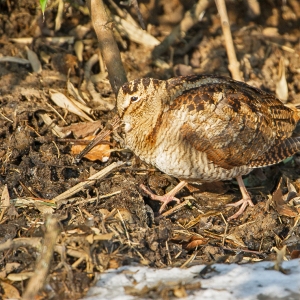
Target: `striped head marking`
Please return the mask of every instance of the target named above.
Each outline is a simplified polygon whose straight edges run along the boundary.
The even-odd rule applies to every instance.
[[[125,124],[125,131],[127,132],[134,126],[138,126],[138,124],[143,124],[152,122],[153,119],[157,119],[154,117],[161,112],[162,106],[165,99],[166,90],[165,86],[166,82],[151,78],[144,78],[131,81],[125,84],[120,88],[117,99],[117,106],[118,112],[120,116],[123,120]]]

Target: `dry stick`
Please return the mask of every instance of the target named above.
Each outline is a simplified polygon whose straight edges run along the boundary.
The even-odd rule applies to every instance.
[[[55,217],[49,216],[46,222],[46,230],[43,243],[42,249],[40,255],[39,261],[37,263],[36,268],[34,274],[30,279],[27,286],[22,298],[24,300],[28,300],[35,299],[38,292],[42,289],[46,279],[49,270],[52,257],[53,256],[54,248],[59,232],[58,222]]]
[[[136,11],[138,18],[139,21],[142,29],[145,30],[146,30],[145,24],[141,13],[139,8],[137,0],[133,0],[131,1]]]
[[[116,42],[113,33],[113,23],[109,21],[108,16],[106,12],[104,4],[102,0],[88,0],[87,3],[90,12],[92,23],[98,39],[99,43],[99,47],[108,71],[108,77],[114,93],[117,95],[119,89],[127,80],[126,74],[122,63],[120,53]]]
[[[180,24],[176,26],[168,36],[153,50],[152,55],[154,59],[158,58],[160,55],[167,51],[170,46],[176,41],[183,38],[186,34],[189,29],[199,21],[199,17],[202,12],[205,11],[212,2],[212,0],[199,0],[190,10],[185,13],[184,17],[180,23]]]
[[[109,21],[108,15],[107,15],[104,4],[102,0],[88,0],[87,5],[89,9],[93,26],[97,36],[102,57],[107,68],[109,80],[114,93],[117,96],[119,90],[122,85],[128,81],[126,75],[121,59],[120,53],[112,31],[113,23]],[[88,152],[102,140],[106,136],[112,132],[105,128],[101,131],[91,143],[75,158],[77,162]],[[117,115],[113,120],[120,125],[121,122]]]
[[[38,250],[41,249],[41,238],[36,238],[32,237],[30,238],[17,238],[13,240],[10,239],[0,244],[0,252],[11,249],[16,249],[20,247],[25,247],[23,248],[30,247],[37,248]]]
[[[89,177],[86,181],[79,183],[68,190],[59,195],[52,199],[53,201],[57,203],[57,202],[68,198],[80,191],[87,188],[87,187],[91,186],[98,180],[104,177],[113,170],[118,167],[125,164],[124,162],[119,161],[111,164],[105,168],[93,175]]]
[[[220,16],[222,27],[223,32],[225,40],[226,49],[229,62],[228,68],[231,73],[233,79],[240,81],[242,81],[242,80],[239,67],[240,67],[239,61],[238,63],[236,56],[233,42],[227,13],[225,2],[224,0],[215,0],[218,11]]]
[[[120,126],[122,122],[119,116],[115,116],[109,124],[111,128],[106,128],[106,127],[86,146],[75,158],[75,162],[77,163],[93,148],[98,144],[101,142],[115,130]]]

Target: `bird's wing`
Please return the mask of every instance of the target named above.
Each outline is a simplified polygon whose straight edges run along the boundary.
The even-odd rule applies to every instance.
[[[230,169],[237,166],[247,165],[252,161],[264,155],[271,147],[276,146],[275,142],[279,140],[283,140],[291,135],[298,119],[297,113],[286,107],[277,99],[272,95],[244,84],[232,81],[228,84],[224,83],[202,86],[199,88],[189,89],[175,99],[169,109],[169,113],[184,122],[181,128],[181,135],[184,143],[193,147],[199,151],[206,153],[208,158],[215,164],[227,169]]]

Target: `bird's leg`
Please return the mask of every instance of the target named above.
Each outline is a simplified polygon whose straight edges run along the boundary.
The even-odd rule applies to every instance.
[[[241,176],[237,176],[236,179],[238,183],[240,190],[242,194],[242,199],[239,201],[231,204],[227,204],[227,206],[235,206],[233,207],[241,206],[239,210],[235,214],[228,218],[228,222],[229,221],[236,218],[242,214],[248,205],[250,206],[254,206],[254,205],[248,192],[245,186]]]
[[[185,181],[180,181],[173,189],[164,195],[163,196],[159,196],[155,194],[150,191],[142,184],[140,186],[146,194],[148,194],[152,200],[154,200],[159,201],[163,203],[159,211],[160,214],[163,210],[164,210],[168,203],[172,202],[170,201],[176,201],[178,204],[180,201],[179,199],[175,197],[176,193],[178,193],[183,187],[187,185],[187,182]]]

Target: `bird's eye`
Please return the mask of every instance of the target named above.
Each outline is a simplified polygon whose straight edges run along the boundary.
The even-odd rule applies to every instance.
[[[134,103],[139,101],[140,99],[140,98],[136,96],[132,96],[130,100],[131,100],[131,103]]]

